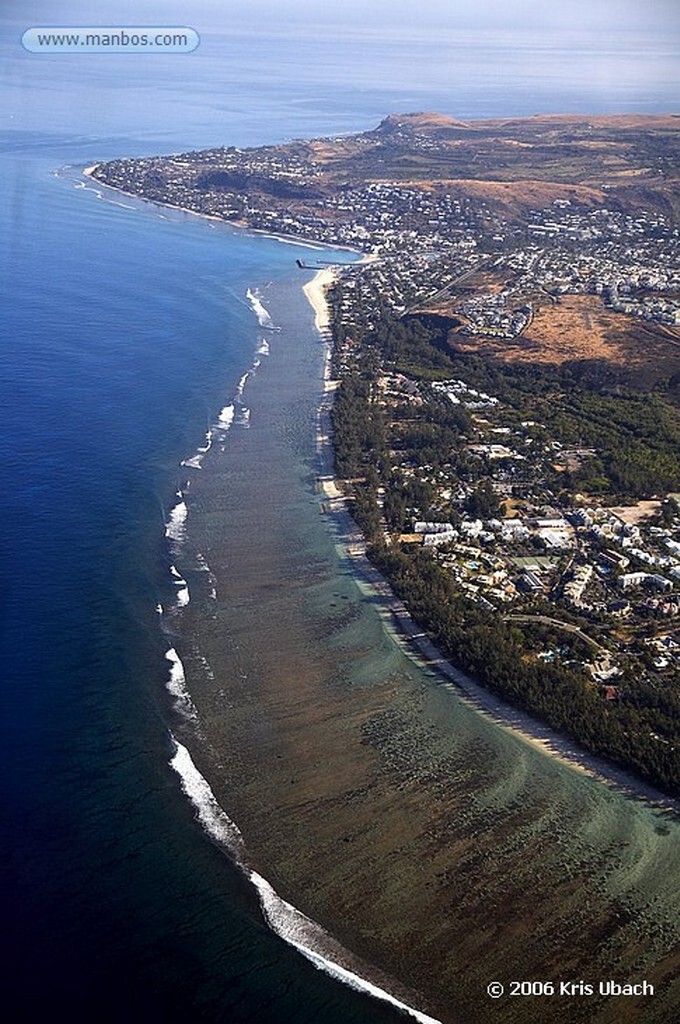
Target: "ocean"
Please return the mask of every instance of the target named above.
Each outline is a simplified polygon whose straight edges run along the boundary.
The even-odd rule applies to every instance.
[[[459,117],[521,115],[543,110],[652,111],[671,109],[674,97],[671,55],[663,34],[556,45],[546,39],[509,46],[500,35],[376,33],[330,32],[325,24],[196,26],[204,39],[195,57],[43,57],[24,53],[17,42],[25,26],[55,23],[53,4],[37,3],[3,13],[2,34],[1,266],[0,435],[3,671],[2,710],[3,1003],[10,1019],[32,1021],[62,1011],[72,1019],[357,1024],[404,1019],[400,1011],[322,972],[269,926],[260,901],[277,910],[265,880],[257,888],[238,866],[238,835],[181,741],[193,733],[173,610],[186,604],[189,588],[176,564],[184,524],[184,491],[206,442],[229,444],[248,430],[248,382],[238,384],[280,339],[266,332],[265,312],[302,327],[312,382],[320,380],[321,356],[294,259],[302,249],[114,194],[83,178],[81,169],[99,160],[223,144],[246,145],[371,128],[391,110],[438,109]],[[286,412],[294,446],[309,444],[311,389],[305,417]],[[310,467],[303,454],[292,503],[308,504]],[[321,525],[307,542],[316,557],[334,542]],[[66,22],[89,23],[73,4]],[[237,465],[258,466],[245,452]],[[292,537],[293,516],[280,524]]]

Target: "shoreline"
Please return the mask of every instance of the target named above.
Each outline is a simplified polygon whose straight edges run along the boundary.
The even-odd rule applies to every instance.
[[[323,923],[299,908],[305,903],[297,888],[286,891],[283,886],[269,880],[276,878],[276,861],[261,857],[248,846],[239,826],[241,818],[233,819],[225,801],[216,795],[209,771],[204,776],[194,763],[190,749],[199,737],[183,735],[184,746],[170,729],[169,733],[175,752],[168,764],[179,777],[181,787],[193,808],[196,819],[209,837],[220,846],[254,889],[264,924],[322,973],[354,991],[398,1012],[401,1018],[411,1019],[421,1024],[443,1024],[443,1020],[434,1014],[422,991],[401,980],[398,972],[375,963],[365,951],[357,951],[342,936],[341,919],[333,916]],[[179,665],[183,679],[179,686],[173,684],[173,668],[166,687],[181,713],[188,703],[194,723],[199,720],[184,675],[184,664],[173,646],[165,657],[173,665]],[[306,297],[312,296],[316,302],[316,312],[320,316],[327,307],[323,301],[323,288],[319,288],[319,279],[327,286],[336,274],[335,267],[319,270],[303,289]],[[326,346],[324,376],[328,378],[330,367],[330,347]],[[178,603],[168,611],[170,616],[184,611],[185,605]],[[167,632],[167,643],[174,643],[177,633]],[[179,575],[174,565],[170,572],[176,580]],[[176,735],[182,735],[181,725]],[[178,493],[180,504],[184,497]]]
[[[524,894],[531,891],[546,923],[560,920],[579,930],[582,948],[594,948],[599,925],[618,908],[617,881],[625,871],[626,890],[636,878],[650,832],[659,868],[667,857],[661,811],[626,801],[519,742],[514,730],[486,714],[466,695],[452,701],[453,680],[436,686],[435,666],[415,664],[419,652],[395,632],[389,595],[379,596],[375,571],[347,541],[354,527],[328,465],[315,501],[306,458],[296,493],[288,490],[292,470],[297,481],[300,453],[279,435],[293,393],[306,402],[305,433],[316,416],[322,441],[335,389],[328,329],[320,337],[313,322],[329,320],[321,284],[330,280],[323,267],[306,285],[285,285],[298,295],[293,312],[271,314],[292,340],[307,321],[304,359],[293,344],[272,345],[270,373],[253,378],[247,398],[253,409],[252,431],[238,435],[225,460],[216,444],[210,473],[191,479],[196,532],[189,531],[187,557],[198,550],[214,577],[199,586],[191,562],[178,564],[195,590],[187,611],[187,646],[179,645],[197,714],[206,732],[200,739],[189,726],[184,734],[216,802],[243,833],[245,862],[266,924],[318,968],[351,986],[359,978],[395,997],[412,1016],[454,1024],[476,1010],[487,979],[529,968],[513,945],[517,932],[532,951],[531,968],[538,977],[547,969],[544,950],[566,966],[572,962],[569,936],[556,938],[547,923],[534,950],[537,922],[523,908]],[[589,830],[606,827],[606,841],[597,846],[608,869],[588,890],[596,912],[582,913],[583,890],[573,882],[591,851]],[[277,536],[278,513],[252,516],[254,497],[261,508],[289,507],[284,556]],[[318,573],[316,534],[328,543],[328,574],[301,572],[298,555]],[[336,673],[347,650],[347,664],[369,658],[370,678]],[[225,540],[255,527],[262,533],[256,545],[233,545]],[[661,870],[649,875],[650,899],[667,893]],[[297,501],[306,543],[288,553],[297,529]],[[485,864],[483,893],[470,870],[482,856]],[[335,498],[331,524],[319,517],[319,496],[326,507]],[[352,624],[355,606],[371,624],[367,633]],[[646,929],[645,905],[634,887],[631,892]],[[627,843],[634,836],[636,857],[617,851]],[[321,453],[332,460],[328,432]],[[252,483],[254,454],[262,477]],[[252,603],[253,580],[260,600]],[[554,878],[566,879],[557,893]]]
[[[394,976],[353,951],[336,938],[334,930],[328,930],[287,901],[254,866],[237,824],[231,821],[212,791],[209,781],[198,773],[189,753],[170,733],[176,751],[169,765],[180,776],[180,785],[193,807],[196,816],[209,837],[223,847],[229,858],[243,873],[255,890],[263,919],[269,928],[321,972],[359,993],[371,997],[384,1006],[391,1006],[406,1018],[425,1024],[442,1024],[441,1020],[420,1007],[421,993],[413,991]],[[336,268],[330,267],[318,271],[302,288],[315,313],[315,328],[324,335],[331,327],[325,290],[336,277]],[[133,198],[207,219],[219,221],[232,228],[307,247],[308,243],[296,236],[284,236],[183,208],[146,199],[98,181],[102,186]],[[329,343],[325,347],[324,380],[330,382],[331,347]],[[359,250],[313,241],[311,247],[338,249],[359,254]],[[182,751],[190,766],[190,771],[178,766],[178,751]],[[379,258],[372,254],[362,254],[359,262],[366,262]],[[97,165],[83,169],[84,176],[91,177]]]
[[[680,818],[680,800],[662,792],[624,768],[620,768],[599,755],[587,751],[575,741],[494,694],[445,658],[414,620],[403,602],[394,593],[388,581],[368,559],[363,535],[351,517],[345,496],[338,486],[333,467],[333,449],[330,426],[330,415],[334,394],[340,382],[331,378],[332,345],[329,334],[332,315],[324,294],[335,276],[332,271],[321,270],[303,289],[315,313],[315,325],[322,335],[325,347],[324,386],[317,420],[316,445],[320,468],[317,484],[338,524],[341,543],[355,578],[362,578],[379,602],[379,613],[386,631],[413,662],[430,671],[452,688],[465,704],[529,746],[572,770],[599,782],[621,795],[643,802],[654,810]]]
[[[334,533],[344,552],[351,577],[370,587],[384,631],[407,658],[428,671],[433,681],[444,681],[444,688],[454,690],[460,704],[470,707],[479,718],[500,727],[499,734],[511,735],[534,748],[550,761],[570,767],[572,772],[590,776],[622,795],[635,796],[660,817],[663,812],[669,813],[669,801],[658,794],[664,803],[661,807],[652,805],[656,794],[640,792],[636,780],[621,777],[618,781],[603,774],[584,751],[567,751],[566,740],[517,710],[497,699],[470,679],[466,688],[463,675],[443,659],[439,652],[429,655],[422,647],[405,638],[419,632],[405,608],[398,608],[396,599],[386,581],[365,557],[365,544],[347,510],[347,503],[333,476],[333,453],[328,423],[337,382],[332,378],[332,354],[330,334],[330,310],[324,294],[338,272],[330,268],[322,268],[301,289],[314,314],[314,326],[323,341],[323,396],[316,400],[317,430],[316,444],[323,474],[317,478],[325,502],[334,519],[330,537]],[[427,1014],[427,1009],[448,1022],[451,1018],[446,1010],[448,996],[444,993],[431,995],[428,981],[415,953],[413,971],[403,974],[399,960],[394,958],[388,931],[380,936],[381,943],[375,948],[384,950],[385,955],[373,957],[366,933],[362,936],[360,923],[358,935],[352,934],[333,900],[316,906],[309,902],[309,879],[286,875],[291,868],[281,854],[290,854],[286,846],[270,848],[268,836],[263,837],[237,806],[233,807],[217,787],[215,793],[220,806],[234,810],[234,819],[247,830],[249,849],[252,853],[251,870],[273,884],[272,892],[257,890],[263,917],[271,928],[319,969],[332,975],[334,966],[379,988],[399,1001],[404,1011],[417,1019],[436,1020]],[[287,915],[299,907],[305,928],[312,926],[311,944],[297,943],[295,929],[287,931],[292,922],[269,916],[262,894],[280,902],[276,906]],[[340,847],[337,856],[352,864],[356,858],[366,877],[371,878],[358,852],[352,857],[352,850]],[[400,909],[388,907],[384,915],[399,920]],[[351,985],[349,977],[336,974],[339,980]],[[425,820],[430,821],[430,808],[425,806]],[[473,974],[474,956],[469,963],[469,975]],[[408,848],[427,853],[421,845]],[[300,863],[300,852],[295,850],[295,863]],[[375,883],[368,892],[380,892]],[[404,871],[404,879],[412,882],[411,876]],[[566,743],[563,750],[556,749],[560,742]],[[314,922],[323,922],[317,932]],[[478,843],[479,831],[472,833]],[[427,932],[427,924],[423,921],[423,933]],[[418,998],[422,993],[427,993],[427,999]],[[428,1007],[424,1011],[414,1009],[420,1006]],[[379,835],[371,840],[379,844]],[[404,882],[404,893],[410,891]],[[316,841],[324,839],[323,832]]]
[[[327,335],[330,330],[332,319],[329,305],[326,300],[326,291],[333,283],[337,276],[337,268],[329,267],[317,271],[314,276],[302,289],[315,313],[315,327],[329,344],[329,357],[333,355],[330,349],[330,340]],[[380,258],[376,253],[365,253],[351,266],[373,262]],[[360,250],[347,250],[357,252]]]
[[[298,235],[292,235],[274,231],[264,228],[253,228],[244,221],[238,220],[232,220],[143,196],[104,182],[95,177],[94,173],[101,164],[97,163],[82,169],[82,175],[103,187],[122,195],[156,206],[173,210],[225,225],[230,228],[250,234],[273,239],[286,244],[292,244],[307,248],[329,249],[361,254],[362,259],[356,262],[364,262],[378,257],[350,246],[317,240]]]
[[[445,983],[458,1000],[470,999],[471,983],[466,978],[473,976],[473,966],[480,961],[485,965],[494,959],[482,944],[488,940],[486,917],[495,918],[495,909],[506,907],[505,885],[541,898],[543,892],[553,908],[555,901],[565,923],[573,921],[575,908],[567,898],[568,894],[562,896],[564,911],[553,893],[553,880],[559,885],[563,877],[563,862],[555,855],[549,862],[539,845],[529,877],[521,871],[522,859],[526,864],[531,859],[527,855],[529,848],[524,822],[520,826],[514,816],[519,816],[513,803],[514,789],[511,783],[509,797],[502,791],[502,821],[493,835],[487,841],[484,827],[488,824],[479,806],[468,824],[465,815],[470,804],[475,807],[475,790],[462,785],[458,794],[454,786],[460,783],[460,775],[451,772],[453,797],[444,810],[436,805],[439,793],[434,783],[429,793],[430,779],[425,771],[406,785],[388,756],[392,753],[387,742],[379,749],[380,763],[390,772],[390,782],[397,797],[391,802],[373,797],[373,789],[381,778],[375,779],[359,760],[363,774],[357,769],[358,782],[370,789],[371,801],[363,818],[361,798],[354,796],[363,792],[358,784],[355,791],[351,786],[356,777],[348,771],[342,794],[347,793],[346,809],[333,791],[333,787],[326,783],[313,784],[320,773],[315,757],[323,767],[329,754],[339,752],[346,762],[356,759],[356,751],[370,750],[363,738],[362,747],[322,745],[321,735],[325,741],[333,733],[320,731],[319,740],[312,739],[315,729],[325,723],[302,706],[302,701],[279,682],[278,664],[271,676],[273,680],[272,692],[261,695],[261,707],[271,713],[272,729],[280,729],[286,741],[304,737],[302,748],[296,751],[305,767],[300,772],[302,781],[297,780],[297,757],[294,771],[292,759],[290,770],[278,749],[287,752],[283,741],[276,748],[257,736],[258,743],[253,743],[256,771],[263,771],[263,787],[278,787],[279,794],[261,806],[253,801],[254,810],[251,815],[241,814],[242,804],[229,802],[231,780],[240,778],[223,768],[222,755],[213,763],[211,757],[203,753],[206,777],[215,788],[216,799],[244,828],[244,834],[248,836],[249,851],[253,853],[249,879],[258,891],[262,916],[269,927],[320,969],[332,974],[327,965],[335,963],[350,971],[358,969],[364,979],[375,984],[380,970],[376,965],[371,950],[376,949],[376,961],[390,973],[384,991],[400,992],[393,980],[403,978],[419,987],[414,990],[428,993],[428,1001],[419,998],[410,1001],[408,992],[404,997],[412,1006],[428,1005],[430,992],[438,992],[431,1007],[448,1022],[454,1010],[449,1007],[449,994],[436,978],[430,976],[446,964]],[[340,568],[346,576],[348,592],[356,588],[360,604],[362,594],[374,601],[381,621],[376,621],[375,633],[385,636],[384,648],[395,647],[415,664],[425,669],[421,690],[433,693],[439,690],[438,702],[454,709],[453,717],[445,721],[452,734],[456,732],[455,713],[463,714],[459,709],[464,706],[472,709],[468,717],[501,727],[490,731],[500,738],[501,745],[510,748],[510,735],[528,743],[523,752],[519,743],[512,741],[521,758],[534,761],[528,746],[540,747],[543,757],[534,759],[547,767],[541,769],[539,764],[537,775],[545,775],[554,782],[559,774],[550,762],[568,764],[574,774],[564,772],[561,777],[568,780],[565,789],[573,789],[582,798],[577,804],[583,810],[589,796],[595,803],[614,805],[613,790],[609,792],[582,781],[583,774],[591,774],[580,760],[569,761],[567,754],[544,746],[549,740],[538,735],[544,727],[499,701],[488,691],[478,686],[476,695],[464,685],[462,674],[454,679],[456,671],[435,650],[433,657],[412,634],[418,630],[405,608],[402,619],[395,608],[396,599],[385,579],[368,563],[362,538],[352,534],[353,522],[347,510],[347,501],[333,477],[331,431],[322,436],[338,382],[333,380],[330,304],[325,299],[326,290],[341,272],[329,267],[312,274],[306,284],[297,283],[312,309],[315,330],[320,334],[324,346],[320,352],[314,336],[306,342],[313,349],[316,348],[314,379],[308,385],[317,390],[308,406],[309,415],[306,420],[307,444],[309,444],[309,422],[315,415],[318,417],[317,451],[330,459],[328,475],[320,481],[326,506],[322,511],[333,511],[333,523],[319,525],[341,552]],[[470,878],[472,897],[467,893],[467,906],[465,900],[468,869],[473,862],[467,855],[468,844],[477,850],[475,855],[492,858],[494,849],[499,848],[505,856],[505,828],[512,837],[523,841],[514,868],[520,868],[519,872],[503,872],[503,890],[496,886],[492,901],[486,898],[475,876]],[[554,790],[538,789],[536,780],[529,776],[525,783],[520,773],[517,773],[524,788],[516,787],[523,794],[528,811],[535,813],[534,794],[545,800],[547,824],[541,835],[546,850],[554,838],[556,811],[565,811],[554,798]],[[357,708],[366,702],[363,693],[351,704],[345,691],[337,701],[332,690],[325,692],[319,686],[316,695],[310,685],[310,693],[317,698],[312,706],[325,708],[324,715],[328,718],[345,716],[351,721],[353,711],[358,722]],[[308,946],[305,942],[296,943],[294,930],[287,935],[277,928],[277,912],[288,914],[301,906],[311,916],[306,917],[301,909],[297,922],[305,930],[317,921],[323,922],[319,932],[315,931]],[[413,918],[420,927],[412,927],[408,933],[403,923],[408,916],[409,894],[417,893],[422,906],[427,909],[421,918]],[[403,807],[409,823],[417,819],[416,810],[424,824],[419,841],[412,843],[413,835],[406,827],[400,829],[398,813],[395,812]],[[410,938],[408,971],[402,973],[396,935],[401,927]],[[620,805],[620,817],[624,823],[620,833],[625,835],[629,823],[644,814],[641,802],[637,807],[628,803]],[[224,220],[227,226],[303,246],[305,243],[295,236],[281,236]],[[410,874],[396,855],[401,851],[395,849],[393,861],[392,837],[396,836],[417,864]],[[512,947],[503,931],[505,911],[498,909],[498,936],[502,938],[497,947],[510,955]],[[361,892],[363,905],[370,908],[362,917],[357,911],[350,895],[346,903],[337,894],[344,895],[342,885],[348,893]],[[145,199],[157,206],[221,221],[222,218]],[[533,930],[523,932],[512,923],[511,941],[517,937],[517,946],[533,937]],[[496,783],[481,761],[475,777],[493,788]],[[324,878],[318,886],[313,886],[313,862],[317,857],[324,868]],[[413,699],[410,704],[399,705],[409,716],[408,725],[414,724],[413,735],[418,737]],[[342,823],[326,831],[321,826],[315,829],[317,818],[338,819]],[[374,704],[382,709],[387,707],[392,695],[384,690],[378,692]],[[369,833],[369,829],[376,820],[384,822],[384,836],[389,836],[390,846],[384,848],[379,827]],[[218,716],[215,733],[220,753],[226,746],[223,737],[229,735],[226,730],[220,735],[220,722]],[[492,887],[499,876],[498,868],[482,875],[484,883]],[[444,900],[423,900],[435,888],[451,901],[445,904]],[[307,319],[311,327],[312,316],[305,312],[300,297],[295,317]],[[332,950],[325,944],[337,935],[340,956],[332,957]],[[578,831],[578,821],[567,815],[565,833]],[[451,876],[452,882],[447,886],[440,882],[445,870],[456,871],[460,864],[460,872]],[[371,900],[384,899],[385,905],[375,914],[377,925],[370,919],[374,915]],[[644,805],[645,825],[660,821],[660,814],[649,813]],[[438,820],[437,815],[446,822],[461,822],[457,833],[452,826],[447,832]],[[323,395],[319,402],[319,362],[323,360]],[[459,916],[462,903],[463,913],[459,918],[466,924],[457,934],[452,919]],[[574,865],[574,872],[580,870],[579,847],[567,866]],[[438,921],[440,912],[446,927],[442,928],[442,937],[436,932],[434,921]],[[541,864],[548,863],[551,868],[549,881],[543,877]],[[404,734],[395,733],[395,745],[403,746]],[[255,819],[265,817],[263,828],[253,828]],[[134,198],[144,198],[110,186],[104,186]],[[246,804],[251,797],[251,788],[243,786]],[[318,509],[313,501],[309,502],[318,523]],[[434,833],[435,841],[430,841],[432,822],[439,830]],[[384,886],[380,866],[384,860],[386,880]],[[418,745],[417,758],[422,762],[423,745]],[[487,977],[502,976],[496,970],[487,971]],[[325,244],[310,241],[309,246],[318,249]],[[206,702],[206,719],[214,709]],[[383,893],[398,893],[390,902]],[[598,781],[611,785],[611,781],[595,775]],[[600,826],[602,818],[593,816],[594,825]],[[543,934],[542,940],[546,948],[553,949]],[[614,906],[614,897],[607,891],[607,900]],[[376,680],[382,671],[382,664],[377,665]],[[309,498],[309,476],[304,477]],[[225,704],[223,694],[218,691],[221,706]],[[458,700],[450,700],[450,692],[455,692]],[[242,696],[236,686],[233,691],[239,699]],[[468,748],[461,747],[463,757],[469,753]],[[265,877],[276,886],[269,891],[269,882],[265,882]],[[284,489],[274,494],[274,504]],[[372,874],[370,870],[374,861],[378,866]],[[269,915],[266,900],[275,913]],[[315,857],[310,858],[305,851],[312,850]],[[227,761],[228,755],[223,756],[230,769],[233,763]],[[475,687],[474,680],[468,680],[469,687]],[[493,750],[499,741],[489,742]],[[317,940],[321,937],[321,957]],[[458,988],[467,989],[461,997]],[[484,703],[499,704],[500,709]],[[519,878],[522,887],[512,881]],[[582,943],[583,948],[589,948],[589,942]],[[305,725],[304,731],[299,729],[300,722]],[[430,972],[433,964],[437,965],[435,972]],[[197,616],[204,610],[196,607]],[[316,955],[308,956],[311,947]],[[192,659],[188,644],[186,653]],[[512,908],[512,897],[506,903]],[[307,736],[311,749],[306,749]],[[366,721],[372,724],[373,721],[368,715]],[[285,823],[279,824],[279,814]],[[473,913],[470,913],[470,903],[473,903]],[[281,692],[280,705],[276,699]],[[341,845],[344,841],[355,845]],[[364,854],[365,846],[371,854]],[[349,865],[341,870],[338,865]],[[454,913],[445,913],[450,907]],[[509,910],[506,918],[512,920]],[[326,959],[325,966],[318,961]]]

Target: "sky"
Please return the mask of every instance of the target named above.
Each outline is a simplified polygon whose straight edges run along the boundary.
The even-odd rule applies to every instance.
[[[422,0],[328,0],[205,0],[2,0],[3,18],[28,27],[50,14],[52,24],[184,24],[197,28],[213,29],[231,25],[252,25],[264,21],[281,28],[306,22],[336,24],[368,32],[393,29],[447,28],[558,32],[575,29],[664,31],[678,42],[680,31],[680,5],[674,0],[570,0],[564,4],[542,0]]]
[[[274,123],[277,98],[276,68],[285,67],[291,100],[310,110],[317,96],[320,115],[308,118],[314,132],[329,130],[320,98],[347,98],[373,119],[389,112],[434,109],[466,118],[497,115],[508,82],[508,114],[529,114],[559,110],[563,112],[670,112],[678,109],[680,2],[671,0],[519,0],[318,0],[0,0],[0,127],[29,129],[43,123],[47,106],[54,128],[97,133],[105,120],[117,134],[125,131],[131,109],[125,94],[136,90],[135,124],[167,131],[173,124],[173,103],[190,103],[186,85],[200,84],[207,101],[196,114],[197,129],[186,142],[205,144],[234,128],[228,112],[230,97],[252,84],[253,137],[260,138],[256,119],[260,110],[262,124]],[[96,26],[190,26],[202,39],[195,53],[176,55],[110,55],[97,59],[85,54],[37,55],[22,51],[21,35],[29,27]],[[97,92],[105,60],[118,94]],[[338,113],[338,130],[359,129],[364,123],[364,113],[349,125]],[[359,94],[376,98],[374,103],[354,102]]]

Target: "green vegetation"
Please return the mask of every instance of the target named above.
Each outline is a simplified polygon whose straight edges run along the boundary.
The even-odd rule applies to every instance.
[[[543,718],[549,725],[574,737],[587,749],[633,769],[653,783],[671,791],[680,788],[680,694],[646,684],[631,687],[626,698],[610,704],[602,700],[598,688],[580,671],[533,659],[527,652],[523,631],[454,592],[446,574],[428,553],[421,549],[414,554],[376,544],[370,550],[370,558],[387,577],[396,593],[406,602],[415,619],[424,627],[446,656],[506,700]]]
[[[499,399],[511,422],[532,421],[535,447],[557,437],[563,444],[595,447],[598,453],[559,477],[560,501],[568,507],[576,490],[598,492],[611,503],[680,489],[680,425],[677,411],[663,396],[593,390],[581,383],[573,369],[506,366],[452,353],[440,328],[427,326],[415,318],[397,320],[385,310],[377,326],[354,329],[351,358],[345,361],[333,414],[337,475],[351,481],[352,511],[367,539],[369,555],[417,620],[450,659],[500,696],[575,738],[585,748],[631,769],[668,792],[680,790],[680,691],[640,676],[627,664],[617,682],[617,699],[609,702],[581,664],[596,646],[546,626],[508,621],[487,603],[472,601],[428,549],[398,542],[399,534],[408,532],[414,515],[457,525],[461,514],[453,508],[442,509],[429,478],[436,474],[469,485],[463,509],[468,516],[486,519],[499,514],[501,502],[478,460],[466,448],[476,426],[469,411],[435,395],[417,407],[396,399],[387,411],[375,388],[378,371],[401,372],[418,381],[455,378]],[[533,599],[533,611],[574,622],[575,617],[539,596]],[[567,655],[551,661],[536,655],[545,645],[563,648]],[[598,617],[575,621],[599,637]],[[344,338],[336,318],[336,360]],[[658,518],[672,516],[671,502],[665,503]],[[426,466],[426,474],[407,469]]]
[[[534,420],[544,428],[543,433],[567,445],[576,444],[597,447],[599,454],[564,479],[566,489],[612,495],[618,502],[680,490],[680,413],[662,394],[641,395],[629,389],[595,390],[582,383],[580,368],[567,364],[561,368],[505,364],[451,352],[444,328],[428,326],[415,317],[399,319],[383,309],[378,327],[364,332],[361,340],[367,351],[377,350],[385,366],[420,381],[443,380],[453,376],[484,392],[490,393],[516,412],[518,420]],[[455,406],[450,412],[451,425],[465,430],[466,410],[455,411]],[[411,426],[411,437],[435,436],[419,423]],[[441,433],[436,446],[447,443]],[[438,421],[430,413],[429,422]]]

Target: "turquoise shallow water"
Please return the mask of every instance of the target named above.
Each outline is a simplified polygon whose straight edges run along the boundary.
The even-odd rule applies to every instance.
[[[362,1019],[362,1005],[295,956],[264,927],[254,894],[203,836],[169,766],[172,750],[164,691],[168,668],[155,603],[173,594],[164,524],[180,472],[178,453],[189,452],[253,355],[257,325],[244,294],[261,277],[290,273],[292,250],[269,240],[247,238],[178,215],[163,216],[124,199],[116,206],[81,188],[75,171],[53,172],[79,151],[72,143],[48,158],[27,139],[22,154],[22,184],[31,202],[8,212],[13,259],[2,268],[14,302],[4,310],[7,343],[3,351],[3,492],[6,512],[3,555],[7,587],[3,631],[6,656],[3,695],[3,802],[10,815],[3,834],[7,867],[5,963],[8,969],[7,1004],[30,1019],[61,1004],[77,1019],[101,1017],[188,1019],[205,1014],[213,1020],[316,1020],[321,1010],[335,1020]],[[4,164],[6,188],[13,185],[14,158]]]
[[[574,74],[570,47],[543,49],[543,77],[535,43],[525,37],[522,48],[454,31],[409,42],[408,33],[364,38],[319,26],[241,25],[236,35],[201,12],[203,44],[192,63],[161,57],[155,62],[29,56],[17,44],[25,26],[54,22],[53,4],[37,2],[3,8],[1,46],[3,99],[0,228],[5,244],[0,264],[3,344],[0,354],[0,482],[4,508],[0,550],[3,576],[2,804],[4,1004],[17,1021],[67,1010],[72,1020],[338,1021],[389,1021],[394,1013],[326,978],[265,927],[254,891],[208,839],[169,764],[174,751],[169,729],[183,730],[166,689],[168,637],[161,629],[155,604],[171,605],[178,594],[164,527],[186,475],[179,462],[193,454],[250,365],[262,338],[246,290],[274,282],[297,290],[290,247],[121,199],[103,199],[81,182],[78,169],[99,159],[224,143],[246,144],[371,127],[391,109],[441,109],[463,116],[533,113],[539,80],[542,109],[659,110],[672,106],[673,90],[664,35],[646,35],[633,55],[625,38],[590,41]],[[325,525],[305,518],[315,504],[305,452],[310,416],[294,407],[282,411],[277,429],[302,459],[288,511],[279,518],[280,547],[302,554],[307,620],[336,615],[326,599],[337,591],[357,607],[358,593],[335,557]],[[607,885],[646,893],[647,877],[673,878],[643,812],[636,813],[633,842],[621,868],[607,873]],[[345,635],[329,622],[327,643],[372,648],[346,669],[360,684],[371,685],[378,657],[397,658],[373,617],[360,615]],[[593,794],[594,812],[579,842],[587,854],[609,804]],[[501,802],[522,789],[499,774],[487,798]],[[89,5],[73,4],[60,17],[83,24]],[[511,778],[533,777],[525,759],[515,752]],[[656,69],[644,90],[639,87],[642,66]],[[583,872],[602,879],[584,853]],[[614,807],[615,832],[626,833]]]
[[[192,602],[172,619],[199,725],[188,723],[179,733],[195,754],[221,804],[242,827],[248,860],[269,877],[281,894],[343,939],[347,947],[435,1000],[420,1003],[449,1022],[484,1013],[486,978],[588,979],[627,976],[659,978],[669,969],[679,936],[678,823],[555,761],[461,702],[454,688],[408,658],[375,601],[371,587],[357,579],[342,546],[342,525],[323,513],[315,488],[314,409],[320,381],[321,353],[299,291],[276,281],[262,295],[281,333],[270,335],[269,351],[241,394],[251,413],[247,431],[235,424],[216,441],[187,490],[188,517],[177,563],[188,581]],[[531,1005],[532,1021],[604,1020],[617,1009],[596,1001],[579,1006]],[[664,1021],[677,997],[664,977],[663,998],[640,1008],[639,1020]],[[502,1009],[503,1021],[524,1021],[525,1004],[508,1002]],[[432,951],[424,967],[420,951]]]

